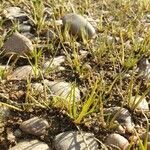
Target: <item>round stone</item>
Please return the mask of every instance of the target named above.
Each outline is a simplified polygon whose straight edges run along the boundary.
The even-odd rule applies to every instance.
[[[136,97],[137,96],[132,96],[130,100],[130,106],[131,108],[134,107],[132,108],[137,107],[134,109],[140,110],[141,112],[141,110],[145,111],[149,111],[149,105],[147,101],[144,97],[142,98],[143,97],[139,95]]]
[[[119,149],[126,150],[128,149],[129,143],[127,139],[122,136],[118,134],[114,133],[115,134],[110,134],[107,138],[105,143],[110,146],[114,148],[114,147],[118,147]]]
[[[96,33],[95,29],[94,28],[85,18],[80,15],[74,13],[70,13],[70,14],[65,15],[62,19],[64,31],[67,31],[65,32],[70,31],[68,32],[72,34],[72,35],[77,37],[81,39],[85,38],[89,39],[93,37]]]
[[[125,108],[117,107],[111,107],[104,110],[104,111],[106,115],[108,115],[113,118],[115,115],[115,120],[119,123],[120,127],[118,128],[121,128],[121,125],[125,130],[126,131],[130,133],[132,133],[134,130],[134,126],[135,126],[132,120],[130,112],[126,109]]]
[[[58,71],[62,69],[64,67],[61,67],[61,64],[65,62],[65,57],[63,56],[60,56],[53,58],[49,61],[46,61],[43,66],[43,70],[46,71],[51,71],[49,72],[53,71],[57,71],[58,69]]]

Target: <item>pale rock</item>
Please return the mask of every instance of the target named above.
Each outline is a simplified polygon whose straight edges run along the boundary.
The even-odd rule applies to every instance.
[[[80,133],[75,131],[67,131],[69,132],[64,132],[57,135],[54,140],[54,147],[58,150],[87,150],[85,149],[93,150],[97,150],[98,148],[98,144],[94,137],[94,135],[90,133],[86,133],[84,132]]]
[[[53,71],[59,70],[57,71],[62,70],[61,64],[65,62],[65,57],[63,56],[59,56],[54,58],[53,57],[50,61],[46,61],[43,68],[44,68],[44,72],[45,71],[49,70],[52,71],[55,70]]]
[[[144,38],[140,37],[138,37],[137,40],[138,43],[140,43],[144,41]]]
[[[27,20],[27,14],[24,14],[26,13],[22,11],[21,8],[17,7],[10,7],[6,8],[3,12],[4,17],[8,19],[13,20],[16,18],[23,21],[23,20]]]
[[[52,8],[48,7],[45,7],[44,9],[44,13],[46,17],[51,18],[51,17],[54,13]]]
[[[27,24],[20,24],[18,28],[19,31],[22,32],[28,32],[29,33],[31,29],[31,26]]]
[[[89,52],[84,50],[80,50],[80,55],[81,59],[82,59],[86,58],[89,53]]]
[[[105,142],[106,144],[114,148],[115,147],[117,147],[121,149],[122,150],[127,150],[129,145],[129,143],[127,139],[120,135],[115,133],[111,134],[107,137],[107,138]]]
[[[0,71],[4,71],[9,69],[11,67],[8,65],[0,65]]]
[[[76,103],[78,101],[80,101],[80,90],[76,87],[70,83],[62,81],[52,81],[44,80],[44,84],[48,87],[51,92],[52,96],[55,96],[67,101],[70,101],[72,103],[74,98],[75,98]],[[74,97],[73,96],[74,94]]]
[[[5,132],[7,133],[7,140],[11,143],[15,143],[16,139],[16,138],[13,133],[11,128],[7,128]]]
[[[131,50],[132,46],[131,45],[131,41],[129,40],[128,39],[125,43],[125,48]]]
[[[40,136],[46,134],[47,130],[47,129],[49,126],[48,122],[44,119],[42,118],[36,117],[34,117],[30,119],[23,122],[22,123],[20,126],[20,129],[25,132],[29,134],[36,135],[36,136]]]
[[[26,80],[28,78],[33,76],[34,74],[34,72],[32,66],[28,65],[24,66],[22,66],[15,69],[12,73],[7,76],[7,80]]]
[[[5,55],[16,54],[23,56],[27,55],[31,55],[30,54],[33,50],[34,49],[33,46],[32,42],[26,37],[23,35],[17,32],[13,33],[4,43],[3,48]]]
[[[110,43],[114,43],[115,41],[115,40],[113,36],[109,36],[108,34],[107,38],[107,42]]]
[[[42,84],[40,83],[32,83],[31,86],[33,91],[38,93],[42,93],[44,90],[44,88]]]
[[[58,26],[64,25],[63,24],[62,20],[55,20],[54,23],[57,27]]]
[[[101,21],[98,19],[94,19],[90,17],[86,16],[88,15],[83,15],[83,18],[84,16],[86,20],[93,26],[96,31],[98,30],[97,25],[98,27],[98,23]]]
[[[71,13],[66,15],[62,18],[63,26],[66,32],[67,30],[74,36],[76,36],[80,38],[81,40],[84,37],[88,39],[92,38],[96,33],[95,29],[94,28],[85,18],[80,15],[73,13]]]
[[[51,150],[51,148],[45,143],[35,139],[36,140],[31,140],[27,139],[27,140],[20,141],[17,145],[11,148],[8,149],[10,150]]]
[[[107,115],[113,117],[115,116],[116,117],[115,120],[117,120],[119,124],[120,125],[124,128],[124,130],[130,133],[132,133],[134,130],[135,125],[134,124],[132,120],[130,112],[126,109],[125,108],[117,107],[112,107],[104,110],[105,115]],[[118,127],[121,128],[120,126]]]
[[[150,14],[148,14],[145,16],[146,22],[150,23]]]
[[[149,111],[149,106],[147,101],[144,96],[142,99],[142,96],[138,96],[140,95],[136,96],[132,96],[129,102],[130,102],[130,107],[133,108],[136,106],[135,110],[136,109],[138,110]]]

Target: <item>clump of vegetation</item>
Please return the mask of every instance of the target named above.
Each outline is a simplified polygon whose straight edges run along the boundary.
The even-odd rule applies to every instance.
[[[17,117],[20,112],[12,108],[17,108],[25,113],[32,113],[37,111],[37,109],[52,110],[50,109],[57,110],[66,114],[74,124],[83,130],[86,128],[92,132],[99,138],[100,132],[96,133],[93,127],[96,123],[101,131],[104,131],[103,139],[104,141],[106,135],[116,128],[114,121],[115,117],[112,120],[105,116],[104,109],[115,106],[124,107],[130,110],[132,116],[135,116],[136,124],[143,121],[136,111],[136,107],[144,96],[149,100],[149,81],[139,77],[136,70],[138,62],[144,57],[149,57],[150,39],[150,5],[149,0],[109,0],[97,1],[87,0],[77,1],[73,0],[69,1],[65,0],[49,0],[45,1],[41,0],[9,0],[7,1],[1,1],[0,8],[3,8],[0,13],[8,7],[13,6],[19,7],[27,13],[28,23],[32,29],[30,32],[33,36],[31,39],[35,48],[31,56],[18,60],[11,60],[1,59],[0,63],[10,65],[14,68],[16,68],[21,64],[27,63],[33,67],[34,76],[31,80],[30,76],[25,84],[23,97],[20,102],[13,97],[8,98],[1,97],[2,102],[12,109]],[[96,37],[93,39],[80,41],[72,36],[62,32],[61,25],[57,25],[57,21],[67,14],[73,12],[86,16],[89,20],[92,18],[91,24],[96,28]],[[61,103],[59,98],[48,97],[49,90],[43,83],[44,79],[55,80],[64,80],[68,82],[73,82],[70,96],[75,97],[75,85],[77,85],[81,91],[81,101],[77,102],[73,97],[73,102]],[[43,63],[48,60],[60,55],[65,56],[66,60],[64,65],[65,71],[54,72],[50,69],[43,73]],[[7,27],[7,21],[1,17],[0,20],[0,41],[1,51],[8,34],[16,30],[16,24],[22,24],[17,19],[12,21],[10,27]],[[43,84],[44,88],[42,95],[40,93],[32,94],[30,85],[35,82],[39,82]],[[11,95],[11,90],[9,81],[4,83],[2,81],[0,89]],[[140,94],[142,98],[133,106],[131,106],[130,100],[132,96],[135,96]],[[143,115],[147,117],[147,122],[142,124],[143,128],[148,132],[147,124],[150,118],[149,114],[147,112]],[[5,80],[7,76],[3,70],[0,70],[0,79],[1,81]],[[146,150],[146,143],[143,144],[139,137],[139,146],[141,150]],[[15,81],[13,85],[15,87],[17,83]],[[55,36],[49,34],[53,32]],[[20,84],[24,86],[24,81]],[[136,131],[132,134],[136,135]],[[3,53],[0,53],[2,58]],[[83,50],[84,55],[81,54]],[[131,140],[131,147],[133,146]],[[16,101],[14,105],[13,101]]]

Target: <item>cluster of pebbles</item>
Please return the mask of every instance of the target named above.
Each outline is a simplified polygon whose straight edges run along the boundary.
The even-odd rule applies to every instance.
[[[49,150],[53,149],[60,150],[83,150],[87,149],[92,150],[96,150],[100,148],[98,147],[103,147],[105,149],[109,149],[106,147],[118,148],[123,150],[129,148],[130,142],[128,141],[133,141],[129,135],[131,134],[135,135],[136,129],[141,129],[134,122],[131,114],[128,109],[120,107],[112,107],[104,109],[104,114],[113,118],[116,125],[116,133],[112,133],[106,136],[104,142],[94,136],[94,134],[87,132],[71,130],[69,131],[65,131],[55,135],[51,144],[46,143],[39,139],[43,139],[40,137],[47,135],[51,128],[51,122],[45,118],[34,116],[24,121],[21,121],[19,127],[14,131],[8,132],[7,138],[11,141],[21,137],[24,133],[28,135],[32,135],[36,138],[28,139],[21,139],[12,147],[8,149],[13,150],[22,150],[26,149],[35,150]],[[35,39],[31,32],[32,26],[29,22],[28,16],[21,8],[17,7],[10,7],[4,10],[3,17],[9,22],[18,21],[19,23],[18,31],[13,32],[9,37],[5,39],[4,43],[1,49],[5,57],[14,60],[21,57],[30,59],[32,56],[32,54],[36,48]],[[48,69],[55,73],[66,70],[63,65],[66,61],[66,57],[62,55],[59,55],[44,62],[38,72],[36,73],[36,67],[29,64],[18,67],[14,69],[8,64],[0,66],[0,70],[6,71],[6,81],[20,81],[30,79],[34,79],[36,75],[40,76],[41,73],[45,75]],[[47,100],[51,97],[58,98],[62,101],[66,101],[66,103],[75,101],[76,102],[80,102],[81,98],[81,92],[79,87],[70,82],[62,80],[55,80],[43,79],[43,80],[36,82],[31,83],[31,91],[39,94],[44,92],[46,88],[47,92]],[[74,13],[70,13],[65,15],[61,19],[61,27],[65,35],[73,36],[78,40],[90,40],[96,36],[96,30],[90,22],[82,16],[78,14]],[[133,106],[136,106],[136,110],[141,113],[149,111],[149,106],[147,101],[145,97],[139,96],[133,96],[129,101],[129,107],[132,111]],[[138,71],[144,76],[149,78],[150,66],[148,60],[145,60],[144,67],[139,66]],[[1,106],[0,111],[2,117],[7,119],[10,114],[10,110],[6,107]],[[146,133],[142,133],[140,138],[144,139]],[[148,149],[150,149],[150,138],[148,138]],[[71,92],[73,88],[74,92],[74,100],[71,93]],[[134,142],[139,140],[134,138],[133,136]],[[55,24],[60,21],[55,20]],[[124,136],[127,134],[129,136]]]

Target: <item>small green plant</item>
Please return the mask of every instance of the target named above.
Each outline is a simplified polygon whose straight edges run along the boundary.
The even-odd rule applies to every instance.
[[[4,75],[4,72],[6,72],[2,69],[0,69],[0,80],[3,79]]]
[[[30,1],[30,3],[29,7],[31,7],[31,9],[32,15],[31,13],[32,17],[33,18],[29,18],[32,19],[32,20],[36,26],[37,28],[37,32],[40,33],[40,32],[44,27],[45,23],[45,19],[46,19],[44,15],[45,6],[44,5],[44,1],[42,0],[34,0]]]
[[[76,124],[80,124],[86,116],[94,111],[96,106],[98,102],[98,100],[96,98],[97,94],[96,93],[97,87],[98,89],[98,84],[99,80],[97,79],[92,88],[92,90],[90,94],[88,96],[83,104],[81,104],[81,108],[79,109],[75,101],[75,99],[74,97],[73,99],[73,104],[70,103],[69,111],[69,115],[72,119],[73,117],[73,119]],[[73,87],[72,94],[73,97],[76,95],[74,95],[75,91]]]
[[[42,50],[38,50],[34,49],[31,54],[31,56],[29,56],[25,55],[29,62],[32,67],[35,79],[36,78],[38,78],[40,74],[40,59],[42,56]],[[31,62],[31,59],[34,59],[34,63]]]
[[[147,117],[143,111],[142,112],[142,113],[146,120],[146,130],[145,134],[142,138],[141,140],[140,138],[136,132],[135,132],[138,138],[138,144],[139,150],[148,150],[148,146],[149,142],[148,143],[149,137],[149,121]]]
[[[133,71],[130,82],[129,81],[129,85],[126,91],[127,94],[125,99],[127,100],[127,105],[131,108],[129,109],[135,110],[139,104],[148,93],[150,89],[150,88],[149,84],[147,88],[141,95],[141,96],[139,95],[140,91],[140,87],[141,83],[140,81],[138,85],[137,83],[136,88],[135,85],[134,87],[136,79],[134,71]],[[135,94],[135,96],[133,96],[133,90]]]

